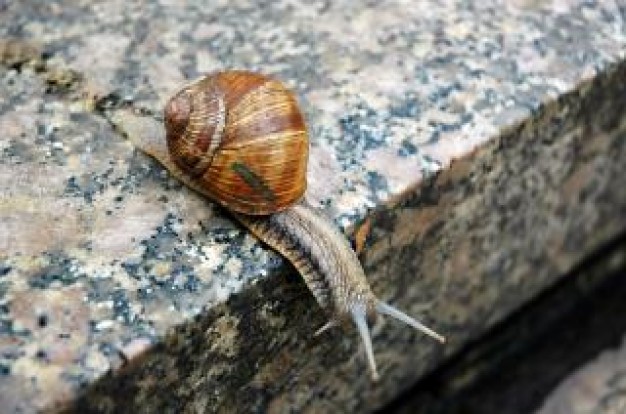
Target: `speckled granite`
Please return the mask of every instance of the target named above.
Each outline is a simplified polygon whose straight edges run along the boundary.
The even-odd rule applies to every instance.
[[[448,355],[555,281],[596,246],[626,229],[626,179],[622,171],[626,156],[626,28],[624,8],[613,2],[485,2],[479,7],[464,2],[359,4],[355,2],[221,2],[217,4],[162,2],[129,4],[121,1],[1,3],[0,35],[8,40],[0,43],[0,124],[2,132],[0,170],[0,405],[9,411],[74,410],[169,412],[234,411],[367,411],[379,407]],[[380,321],[374,326],[374,345],[383,380],[370,384],[355,332],[334,331],[315,339],[311,335],[324,321],[313,300],[290,268],[232,221],[227,213],[180,186],[155,163],[133,149],[124,135],[158,131],[162,103],[184,80],[210,70],[230,67],[263,70],[289,83],[299,95],[312,134],[309,198],[356,238],[374,291],[448,335],[451,344],[443,348],[395,323]]]
[[[561,382],[604,350],[618,348],[626,331],[626,319],[622,318],[626,311],[626,278],[626,232],[620,237],[604,245],[571,270],[553,286],[545,290],[476,340],[471,342],[433,372],[423,377],[379,413],[404,414],[423,413],[438,414],[478,413],[483,414],[533,414]],[[569,402],[577,400],[589,408],[614,392],[619,392],[619,382],[596,383],[589,377],[585,382],[593,386],[593,392],[582,395],[573,395],[584,387],[567,387],[567,392],[555,393],[551,406],[567,407]],[[606,370],[601,378],[611,378],[610,366],[603,365],[602,370]]]

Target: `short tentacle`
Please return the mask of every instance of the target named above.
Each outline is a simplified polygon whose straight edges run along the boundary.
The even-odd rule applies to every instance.
[[[326,331],[336,326],[338,326],[338,322],[336,320],[332,319],[331,319],[320,328],[314,333],[314,336],[318,336],[325,332]]]

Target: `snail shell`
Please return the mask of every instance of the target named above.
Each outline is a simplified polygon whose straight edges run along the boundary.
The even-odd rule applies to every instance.
[[[300,200],[306,188],[305,176],[308,153],[308,138],[304,121],[293,96],[281,83],[263,75],[240,71],[229,71],[209,75],[185,87],[167,102],[165,112],[166,144],[150,134],[128,136],[130,141],[139,149],[156,159],[187,186],[227,207],[241,223],[260,239],[280,253],[295,266],[320,306],[328,313],[329,322],[317,331],[316,335],[347,320],[354,322],[363,341],[373,380],[378,377],[367,320],[377,314],[390,316],[442,342],[443,337],[391,305],[377,299],[371,290],[360,262],[344,236],[327,218]]]
[[[308,156],[308,137],[304,120],[293,94],[279,82],[263,75],[240,71],[229,71],[210,75],[184,88],[166,103],[165,114],[166,140],[173,161],[203,189],[203,193],[230,209],[237,212],[251,215],[265,215],[283,210],[298,201],[306,191],[306,171]]]

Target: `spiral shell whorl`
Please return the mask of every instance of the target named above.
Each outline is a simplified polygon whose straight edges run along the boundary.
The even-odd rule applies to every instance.
[[[243,71],[228,71],[209,75],[185,87],[166,104],[165,119],[167,145],[172,159],[178,167],[202,186],[203,192],[227,207],[244,214],[263,215],[282,210],[299,201],[306,188],[306,167],[308,159],[308,137],[304,120],[293,94],[279,82],[267,76]]]
[[[184,170],[193,176],[200,176],[206,171],[223,139],[226,119],[226,110],[223,94],[218,91],[213,84],[205,85],[194,84],[184,89],[168,102],[165,112],[166,137],[169,150],[176,163]]]

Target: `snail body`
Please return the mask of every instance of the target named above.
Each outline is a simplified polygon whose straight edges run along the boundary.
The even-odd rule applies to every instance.
[[[345,237],[326,217],[302,201],[306,186],[306,167],[308,159],[308,136],[304,120],[293,94],[278,81],[263,75],[242,71],[226,71],[208,75],[183,88],[168,101],[165,110],[166,145],[152,138],[128,137],[139,149],[155,158],[186,185],[226,207],[252,233],[291,262],[301,275],[321,308],[327,312],[329,320],[316,334],[350,319],[354,322],[363,340],[372,378],[378,378],[367,320],[377,314],[392,316],[444,343],[444,338],[404,313],[376,298],[370,287],[358,258]]]

